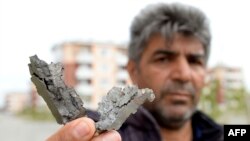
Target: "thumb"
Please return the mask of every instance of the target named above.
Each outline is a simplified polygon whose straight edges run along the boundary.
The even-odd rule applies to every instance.
[[[84,117],[75,120],[68,123],[59,130],[57,132],[47,139],[47,141],[86,141],[90,140],[93,136],[95,132],[95,127],[94,122],[93,120],[86,117]]]

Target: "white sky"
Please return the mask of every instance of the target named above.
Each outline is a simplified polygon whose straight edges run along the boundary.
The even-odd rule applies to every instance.
[[[132,19],[140,10],[148,4],[156,2],[160,0],[80,0],[0,0],[0,107],[2,106],[4,94],[8,92],[20,91],[24,92],[29,90],[30,77],[27,64],[29,63],[29,56],[36,54],[41,58],[48,62],[54,60],[51,51],[51,47],[57,43],[67,40],[78,40],[109,41],[119,43],[127,43],[129,35],[129,27]],[[231,66],[241,67],[243,69],[246,83],[250,89],[250,66],[247,62],[250,58],[247,47],[250,47],[249,37],[250,29],[250,19],[248,14],[250,13],[250,3],[246,0],[222,0],[218,1],[208,0],[176,0],[179,2],[195,6],[204,11],[210,20],[213,38],[212,43],[212,50],[209,63],[209,67],[219,63],[227,64]],[[173,0],[161,0],[161,2],[177,2]]]

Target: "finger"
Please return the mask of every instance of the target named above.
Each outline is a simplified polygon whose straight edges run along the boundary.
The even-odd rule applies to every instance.
[[[96,136],[90,141],[121,141],[121,137],[119,133],[117,131],[113,130],[108,132],[103,133],[98,136]]]
[[[64,126],[57,132],[49,138],[48,137],[47,141],[88,141],[93,137],[95,130],[95,128],[94,121],[86,117],[85,117],[74,120],[68,123]]]

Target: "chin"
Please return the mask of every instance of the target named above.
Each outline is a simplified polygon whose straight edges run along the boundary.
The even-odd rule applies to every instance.
[[[162,109],[163,114],[167,116],[180,117],[185,117],[187,114],[188,116],[191,111],[194,111],[189,108],[185,106],[169,106],[167,107]]]
[[[156,119],[161,127],[172,129],[178,129],[182,127],[192,116],[195,110],[195,108],[187,109],[189,108],[183,107],[169,107],[167,108],[159,108],[153,112],[153,115]]]

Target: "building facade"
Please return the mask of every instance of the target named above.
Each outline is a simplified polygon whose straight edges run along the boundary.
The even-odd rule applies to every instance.
[[[243,73],[241,69],[236,67],[231,67],[223,65],[218,65],[214,67],[210,69],[209,69],[207,77],[208,83],[212,83],[213,82],[217,83],[217,102],[219,103],[223,103],[225,100],[225,94],[229,91],[234,90],[238,90],[244,88],[244,78]]]
[[[27,105],[28,101],[28,97],[29,98],[27,94],[18,92],[11,92],[13,93],[8,93],[5,98],[5,105],[4,110],[11,113],[18,113],[22,111]]]
[[[61,44],[60,44],[53,47],[53,52],[55,55],[55,62],[62,62],[64,65],[64,77],[65,81],[68,86],[74,87],[77,92],[82,98],[85,106],[92,109],[96,109],[101,98],[114,86],[123,86],[131,83],[128,74],[126,70],[127,58],[127,50],[125,46],[107,43],[96,43],[74,42],[66,42]]]

